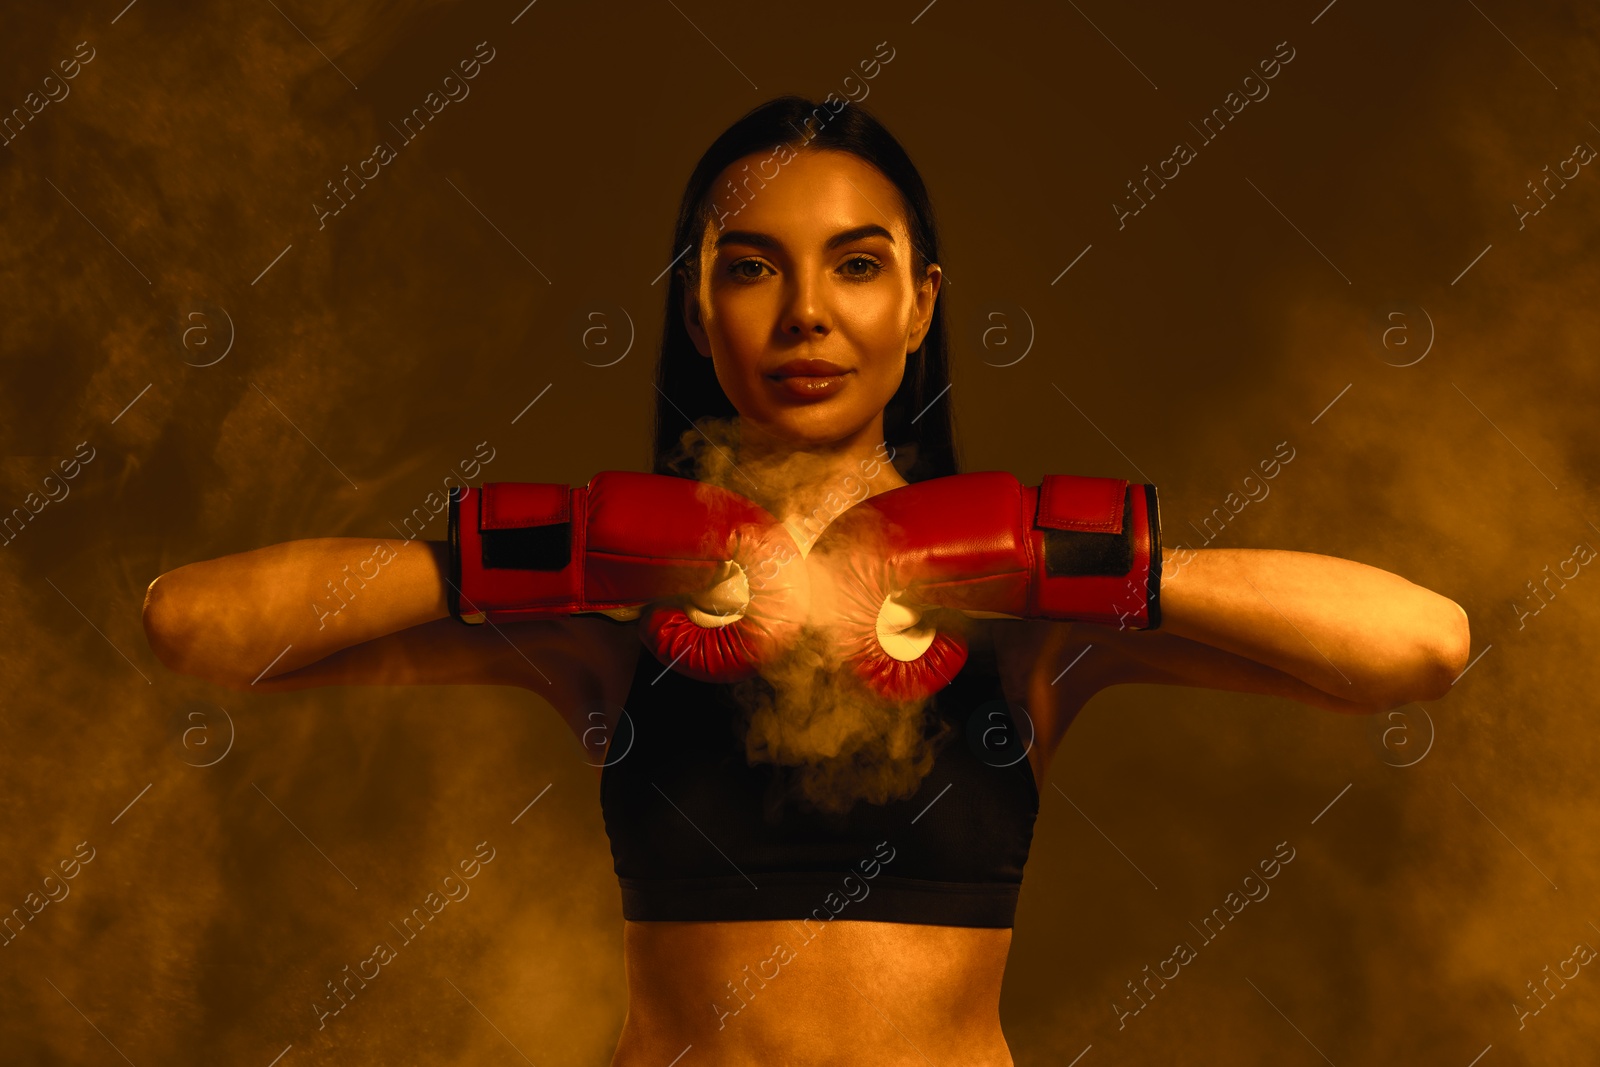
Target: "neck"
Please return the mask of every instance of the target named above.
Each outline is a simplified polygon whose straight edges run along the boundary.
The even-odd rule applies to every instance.
[[[827,444],[801,447],[769,437],[753,427],[741,425],[729,454],[733,467],[726,485],[759,503],[786,525],[804,552],[832,520],[852,506],[869,497],[908,484],[892,464],[897,452],[882,439],[881,417],[852,437]]]

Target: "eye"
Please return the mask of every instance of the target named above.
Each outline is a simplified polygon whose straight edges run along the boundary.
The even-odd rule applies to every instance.
[[[760,273],[744,273],[741,268],[749,266],[765,268],[765,264],[756,259],[744,259],[731,264],[727,269],[728,275],[738,281],[745,282],[757,280],[761,277]]]
[[[845,264],[844,267],[851,267],[857,264],[865,264],[867,269],[858,271],[846,271],[845,276],[853,280],[869,280],[875,277],[885,269],[882,263],[872,257],[864,255],[852,256]]]
[[[848,259],[840,269],[846,278],[853,281],[866,281],[876,277],[886,269],[881,262],[870,256],[859,254]],[[758,280],[763,276],[762,271],[771,269],[759,259],[747,258],[735,262],[729,265],[726,272],[728,276],[739,282],[752,282]],[[756,268],[749,272],[743,268]]]

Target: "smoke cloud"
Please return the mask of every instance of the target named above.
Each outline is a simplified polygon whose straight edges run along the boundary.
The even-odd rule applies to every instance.
[[[810,615],[795,647],[755,677],[730,687],[743,715],[738,725],[749,762],[792,767],[791,796],[798,804],[841,814],[862,800],[879,804],[913,795],[953,730],[937,716],[933,700],[894,701],[870,692],[845,659],[844,651],[861,638],[861,627],[872,621],[843,598],[828,592],[821,569],[814,568]],[[680,472],[757,501],[788,527],[806,559],[820,535],[845,511],[871,494],[866,480],[877,475],[881,461],[864,461],[840,471],[836,459],[813,452],[795,451],[771,458],[741,451],[738,419],[705,418],[682,434],[671,465]],[[867,530],[856,522],[848,530],[849,541],[826,543],[830,556],[872,552]],[[786,565],[806,566],[805,558]]]

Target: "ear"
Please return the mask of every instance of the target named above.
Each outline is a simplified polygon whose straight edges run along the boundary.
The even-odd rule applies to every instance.
[[[938,294],[942,284],[942,271],[938,264],[930,264],[927,273],[918,288],[914,299],[912,329],[907,342],[907,355],[913,353],[920,348],[930,328]]]
[[[698,297],[698,286],[691,284],[687,276],[680,271],[680,282],[684,299],[683,311],[686,329],[700,355],[707,358],[711,357],[709,342],[703,325]]]

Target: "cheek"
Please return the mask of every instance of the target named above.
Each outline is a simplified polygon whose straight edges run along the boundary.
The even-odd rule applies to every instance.
[[[767,310],[762,308],[750,308],[732,314],[723,320],[721,331],[722,340],[732,356],[742,364],[753,365],[758,363],[769,345],[775,328],[775,321]]]
[[[841,310],[839,325],[860,360],[863,372],[879,382],[889,382],[891,393],[903,370],[909,326],[902,294],[886,287],[878,292],[864,295]]]
[[[705,325],[719,379],[739,376],[758,365],[763,349],[763,332],[747,310],[719,300],[713,307],[713,316]],[[724,382],[726,391],[731,382]]]
[[[776,320],[776,309],[760,298],[759,294],[734,290],[715,292],[712,297],[713,319],[710,331],[714,341],[731,356],[743,362],[759,358],[761,351],[768,342]]]
[[[876,387],[874,393],[873,406],[880,409],[888,404],[901,384],[905,371],[906,362],[903,353],[894,359],[881,361],[879,373],[875,376]]]

